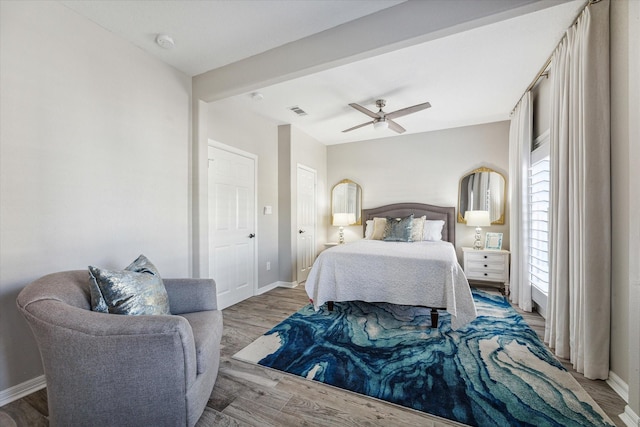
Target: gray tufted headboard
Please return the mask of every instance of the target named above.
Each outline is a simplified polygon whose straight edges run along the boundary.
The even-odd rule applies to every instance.
[[[396,218],[408,216],[413,213],[416,218],[425,215],[428,220],[444,220],[445,224],[443,228],[442,235],[443,240],[448,241],[455,245],[455,207],[443,207],[420,203],[396,203],[375,208],[367,209],[363,209],[363,224],[375,217],[385,217],[387,216]],[[366,224],[363,228],[363,234],[366,227]]]

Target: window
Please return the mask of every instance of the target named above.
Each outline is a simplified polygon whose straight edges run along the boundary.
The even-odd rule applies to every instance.
[[[537,138],[534,144],[534,149],[530,157],[529,180],[529,278],[532,288],[532,297],[543,315],[546,310],[546,302],[549,289],[549,214],[550,192],[550,172],[549,133],[547,132]]]

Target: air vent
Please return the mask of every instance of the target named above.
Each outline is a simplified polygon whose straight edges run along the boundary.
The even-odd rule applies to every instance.
[[[299,116],[306,116],[307,114],[306,112],[299,107],[298,106],[294,106],[289,108],[290,110]]]

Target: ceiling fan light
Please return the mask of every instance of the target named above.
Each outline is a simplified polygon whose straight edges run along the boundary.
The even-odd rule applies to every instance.
[[[375,130],[383,130],[388,128],[388,123],[386,120],[382,120],[380,121],[376,121],[373,125]]]

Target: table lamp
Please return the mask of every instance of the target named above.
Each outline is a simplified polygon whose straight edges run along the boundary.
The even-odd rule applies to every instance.
[[[486,226],[490,226],[491,222],[490,220],[489,211],[478,210],[466,211],[464,218],[466,222],[467,226],[475,226],[475,238],[473,248],[477,250],[482,249],[481,236],[481,227]]]
[[[349,225],[355,222],[355,215],[348,213],[335,213],[333,216],[332,226],[339,226],[339,243],[341,244],[345,243],[344,238],[344,227]]]

